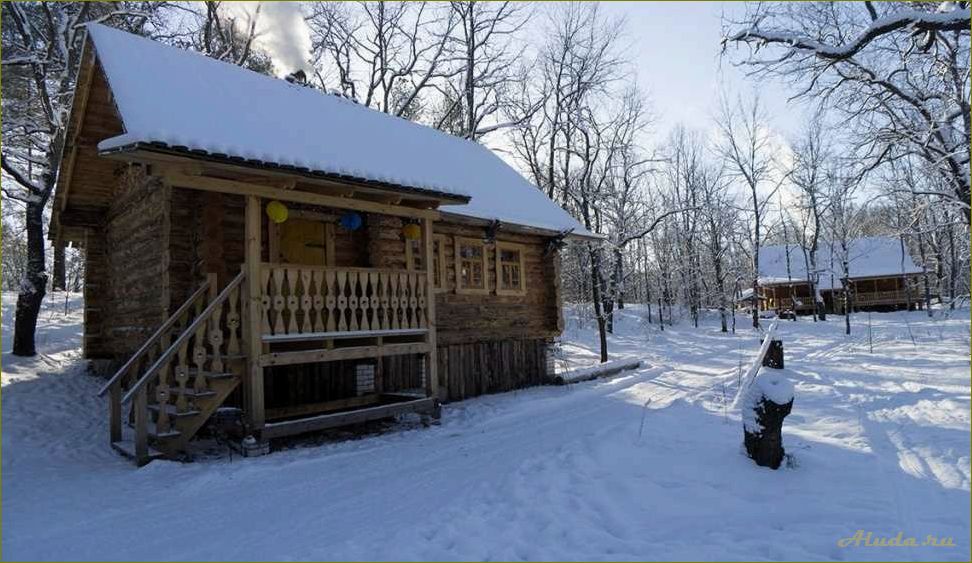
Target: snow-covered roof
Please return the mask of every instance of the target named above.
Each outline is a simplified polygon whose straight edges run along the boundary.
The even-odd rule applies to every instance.
[[[906,248],[903,252],[900,240],[888,237],[866,237],[852,240],[848,247],[849,270],[851,279],[916,274],[921,273],[922,269],[915,265]],[[805,282],[807,278],[807,259],[800,245],[761,246],[759,256],[759,285],[776,285]],[[831,289],[840,287],[842,253],[838,243],[820,242],[817,251],[817,268],[819,275],[819,289]]]
[[[209,153],[261,165],[281,166],[305,172],[353,178],[413,191],[419,190],[471,199],[468,204],[442,209],[461,215],[556,231],[570,230],[579,235],[591,235],[584,227],[494,153],[483,146],[410,121],[370,109],[343,98],[267,76],[196,53],[169,46],[99,24],[87,26],[126,131],[97,145],[102,152],[124,150],[146,145]]]

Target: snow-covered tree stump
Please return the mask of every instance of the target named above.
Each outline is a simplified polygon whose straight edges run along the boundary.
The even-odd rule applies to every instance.
[[[748,388],[742,408],[744,431],[744,444],[748,454],[758,465],[778,469],[784,458],[785,452],[782,441],[782,426],[784,418],[791,412],[794,396],[792,383],[780,374],[760,374]]]

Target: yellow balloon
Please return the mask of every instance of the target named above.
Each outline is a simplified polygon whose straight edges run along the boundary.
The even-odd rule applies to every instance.
[[[282,223],[288,219],[288,209],[282,202],[275,200],[268,203],[266,207],[266,212],[269,218],[275,223]]]
[[[421,236],[421,228],[419,225],[412,223],[404,226],[402,230],[403,236],[408,240],[418,240]]]

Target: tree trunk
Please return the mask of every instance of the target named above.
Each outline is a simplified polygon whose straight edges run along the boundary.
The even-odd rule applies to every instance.
[[[721,325],[721,332],[728,333],[728,324],[726,307],[725,284],[721,261],[719,259],[717,254],[713,254],[713,257],[719,304],[720,319]]]
[[[476,7],[471,2],[468,6],[468,23],[466,51],[465,85],[466,125],[466,134],[469,139],[476,140],[475,102],[474,87],[475,89],[474,76],[476,57],[476,17],[475,19]]]
[[[850,336],[851,330],[850,319],[852,303],[851,302],[851,292],[850,283],[848,277],[848,265],[845,260],[843,264],[844,268],[844,305],[845,327],[845,334]]]
[[[53,263],[52,290],[66,290],[67,286],[66,278],[65,257],[65,246],[60,240],[54,242],[53,247]]]
[[[27,203],[26,216],[28,259],[27,270],[21,284],[16,306],[16,310],[13,354],[19,356],[32,356],[36,355],[35,340],[36,325],[42,302],[46,293],[47,277],[45,265],[45,254],[43,228],[43,217],[44,201],[31,200]]]
[[[752,319],[753,327],[759,329],[759,303],[758,290],[759,292],[758,278],[754,278],[753,287],[753,298]]]
[[[932,317],[931,304],[931,297],[930,282],[927,264],[927,258],[924,241],[924,237],[919,233],[917,237],[919,248],[919,254],[922,264],[922,273],[924,285],[924,297],[925,307],[929,317]],[[916,228],[920,228],[920,224],[916,224]]]
[[[947,234],[949,249],[949,310],[955,310],[957,278],[958,276],[957,259],[954,230],[950,222],[951,218],[946,214]]]
[[[608,361],[607,336],[607,332],[606,321],[603,309],[601,278],[602,277],[600,272],[601,264],[599,253],[592,245],[589,248],[591,263],[592,298],[595,311],[595,315],[598,325],[600,348],[600,362],[604,363]]]

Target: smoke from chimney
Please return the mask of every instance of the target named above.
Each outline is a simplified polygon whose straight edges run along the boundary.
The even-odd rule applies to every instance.
[[[269,54],[279,76],[284,77],[300,71],[308,72],[312,70],[309,63],[311,47],[310,31],[304,19],[299,2],[226,2],[220,5],[234,15],[242,15],[244,20],[256,17],[256,32],[255,45]]]

